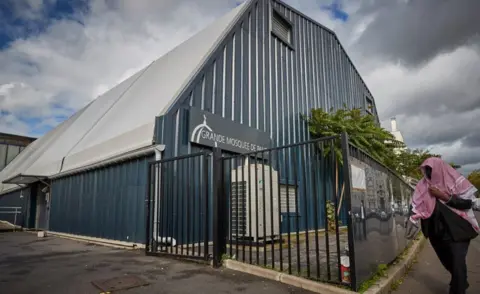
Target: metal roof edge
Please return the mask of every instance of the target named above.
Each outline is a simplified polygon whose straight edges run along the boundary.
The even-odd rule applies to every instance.
[[[81,167],[70,170],[65,171],[49,177],[50,180],[53,180],[72,175],[100,168],[105,167],[116,164],[148,155],[155,152],[155,150],[162,151],[165,149],[165,145],[158,144],[160,145],[153,145],[124,153],[119,155],[114,156],[96,163]]]
[[[0,198],[6,195],[7,194],[13,193],[14,192],[19,191],[27,187],[23,186],[25,187],[18,186],[17,187],[11,188],[7,190],[1,191],[0,192]]]

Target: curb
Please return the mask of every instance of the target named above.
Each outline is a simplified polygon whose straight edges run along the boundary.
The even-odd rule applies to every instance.
[[[329,294],[348,294],[359,293],[344,289],[326,284],[291,275],[268,269],[256,266],[229,259],[228,259],[223,262],[225,268],[249,274],[263,278],[276,281],[316,293]],[[402,278],[408,271],[414,262],[417,255],[422,249],[426,240],[422,235],[417,241],[416,239],[408,251],[407,255],[397,264],[390,266],[387,271],[387,277],[381,279],[374,285],[364,292],[364,294],[386,294],[391,292],[391,288],[394,283]]]
[[[96,245],[114,248],[121,249],[134,250],[146,248],[144,244],[132,243],[125,242],[105,239],[69,234],[49,231],[45,231],[46,235],[49,235],[61,238],[82,242],[95,244]],[[36,233],[38,232],[33,232]]]
[[[296,287],[317,293],[328,294],[351,294],[356,293],[351,291],[326,284],[320,283],[303,278],[287,274],[264,268],[259,267],[254,265],[247,264],[233,260],[225,260],[223,264],[228,269],[246,273],[263,278],[276,281]]]
[[[392,292],[392,285],[396,282],[403,278],[405,274],[409,271],[414,262],[417,255],[423,248],[427,239],[422,235],[421,235],[418,240],[415,240],[412,246],[408,251],[407,255],[397,264],[390,266],[387,271],[386,277],[382,278],[374,285],[364,292],[364,294],[386,294]]]

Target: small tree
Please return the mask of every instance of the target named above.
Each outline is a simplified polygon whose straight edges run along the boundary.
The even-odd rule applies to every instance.
[[[322,109],[312,109],[310,117],[304,117],[308,124],[310,134],[314,138],[318,138],[334,136],[338,136],[344,132],[348,134],[350,141],[359,148],[367,152],[375,159],[393,169],[395,168],[396,159],[394,150],[395,148],[404,147],[403,143],[396,141],[394,136],[389,132],[378,125],[373,116],[369,115],[363,115],[361,109],[343,109],[327,112]],[[339,164],[343,165],[341,145],[340,139],[336,139],[333,151],[328,147],[324,148],[323,156],[328,156],[331,152],[335,152],[337,160],[335,167],[336,171],[335,188],[335,194],[338,198],[338,172]],[[327,212],[328,218],[327,228],[331,230],[335,228],[335,212],[333,203],[327,203],[329,208]],[[343,185],[336,214],[339,215],[343,197],[344,187]]]
[[[472,184],[473,185],[479,190],[480,190],[480,168],[479,170],[475,170],[468,175],[468,179]]]
[[[396,170],[399,174],[415,179],[420,180],[423,176],[423,175],[419,167],[425,160],[431,157],[437,157],[441,158],[441,155],[432,153],[428,150],[420,149],[406,149],[399,152],[396,156]],[[450,163],[451,166],[457,169],[461,167],[454,163]]]
[[[394,149],[404,147],[403,143],[396,141],[394,136],[388,131],[378,125],[373,116],[369,115],[363,115],[361,109],[341,109],[334,111],[327,112],[322,109],[312,109],[310,117],[305,118],[308,123],[310,133],[314,138],[318,138],[339,135],[345,131],[348,135],[350,140],[354,145],[367,152],[375,159],[393,169],[395,169],[395,162],[396,164]],[[341,164],[342,162],[340,139],[338,140],[334,151]],[[328,154],[331,150],[326,150]]]

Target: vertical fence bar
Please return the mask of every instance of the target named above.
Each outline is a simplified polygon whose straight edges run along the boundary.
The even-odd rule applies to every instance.
[[[292,154],[293,162],[293,178],[294,178],[293,182],[295,186],[295,220],[296,234],[297,268],[297,272],[300,276],[301,272],[301,268],[300,247],[300,223],[299,206],[298,204],[299,198],[298,194],[299,190],[299,186],[300,184],[298,178],[299,177],[297,169],[298,167],[298,161],[297,156],[299,155],[295,152],[295,148],[293,148],[293,156]],[[295,147],[299,149],[302,148],[300,147],[302,146]]]
[[[222,199],[224,188],[223,190],[222,163],[222,151],[218,148],[213,148],[213,172],[213,182],[215,185],[213,188],[213,256],[213,267],[221,267],[221,258],[224,252],[224,245],[225,239],[223,235],[224,234],[223,223],[225,222],[225,218],[223,216],[224,208]]]
[[[324,222],[325,220],[325,239],[327,267],[327,280],[331,280],[330,258],[329,235],[329,223],[330,223],[328,215],[328,206],[329,202],[327,190],[327,171],[328,167],[326,154],[324,153],[322,158],[323,162],[322,167],[323,189],[324,205],[325,217]],[[325,153],[326,148],[325,144],[326,145],[323,141],[322,146]],[[329,152],[334,152],[333,150],[329,150]]]
[[[319,240],[319,236],[318,232],[319,228],[318,219],[319,218],[318,199],[319,192],[317,186],[317,168],[319,167],[318,156],[318,150],[317,152],[314,144],[313,146],[313,163],[311,171],[312,173],[313,194],[314,216],[315,241],[316,257],[316,278],[320,280],[320,259]]]
[[[172,185],[171,181],[171,177],[173,170],[168,169],[169,163],[170,162],[160,163],[160,168],[165,171],[165,175],[161,177],[165,179],[165,187],[160,191],[157,189],[155,197],[159,200],[154,209],[158,212],[157,213],[157,229],[156,235],[157,241],[160,237],[160,251],[165,251],[167,250],[165,242],[162,242],[162,238],[166,237],[167,233],[168,225],[168,197]],[[158,174],[156,176],[158,179]],[[168,174],[166,171],[169,171]]]
[[[157,186],[152,186],[152,201],[155,201],[155,203],[151,202],[151,221],[154,226],[151,230],[152,234],[152,241],[156,248],[153,248],[153,252],[157,252],[160,248],[161,251],[161,244],[158,244],[158,239],[163,223],[161,218],[162,216],[161,212],[158,207],[162,201],[162,193],[155,187]],[[161,169],[161,176],[158,176],[157,169],[157,163],[153,166],[156,168],[152,169],[152,179],[156,182],[159,178],[162,183],[162,188],[165,189],[165,173],[162,173]]]
[[[266,213],[267,209],[266,205],[265,184],[265,175],[264,152],[261,152],[262,168],[262,188],[263,204],[262,208],[263,212],[263,226],[264,230],[263,234],[264,238],[263,248],[264,254],[264,266],[268,265],[267,264],[267,226]],[[273,224],[270,225],[273,226]]]
[[[203,188],[205,205],[204,224],[204,238],[203,242],[204,250],[204,259],[208,261],[209,249],[209,182],[210,184],[209,177],[209,168],[208,155],[204,154],[203,156],[202,154],[203,168],[202,182],[204,186]]]
[[[221,168],[220,172],[222,184],[221,186],[222,192],[221,190],[220,198],[222,201],[222,245],[221,249],[223,254],[228,254],[228,246],[230,242],[229,235],[230,237],[230,226],[231,220],[230,207],[229,192],[231,189],[231,178],[230,173],[231,173],[230,169],[226,169],[224,157],[222,153],[219,165]]]
[[[242,219],[245,212],[245,225],[242,230],[242,261],[245,262],[245,250],[246,244],[245,240],[246,234],[246,229],[247,223],[246,219],[247,213],[247,196],[248,198],[249,208],[251,208],[251,199],[252,201],[250,174],[250,164],[247,157],[242,157],[242,183],[244,183],[244,189],[242,189],[242,211],[241,209]],[[248,210],[249,215],[248,220],[249,234],[251,237],[251,209]],[[248,180],[245,180],[245,167],[248,163]],[[252,263],[251,252],[250,254],[250,263]],[[250,249],[252,245],[250,240]],[[246,183],[248,183],[248,189],[246,184]]]
[[[236,254],[237,260],[239,257],[239,245],[238,240],[240,235],[239,228],[239,214],[240,216],[239,209],[239,202],[240,204],[239,195],[239,184],[240,186],[239,179],[239,171],[238,160],[239,156],[235,157],[236,180],[236,220],[235,218],[236,233],[235,240]],[[243,161],[242,163],[242,175],[243,173]],[[242,196],[244,192],[241,189],[240,192],[242,192]],[[246,189],[246,186],[243,186],[243,189]],[[242,179],[242,184],[243,182],[243,177]]]
[[[259,201],[260,201],[258,193],[258,170],[257,153],[254,154],[255,170],[254,174],[255,182],[255,186],[254,184],[255,191],[254,196],[255,194],[255,224],[256,240],[255,244],[256,250],[256,264],[260,266],[259,255]],[[250,242],[250,252],[252,251],[252,247]],[[249,175],[249,181],[251,178],[249,173]]]
[[[270,211],[271,233],[271,252],[272,262],[271,264],[272,268],[275,268],[275,246],[274,242],[275,238],[275,232],[274,227],[275,229],[274,218],[274,210],[273,185],[273,181],[272,164],[273,166],[272,159],[272,154],[271,156],[272,151],[268,151],[268,156],[269,176],[269,180],[270,202]],[[280,248],[281,251],[281,238],[280,241]],[[280,207],[277,208],[280,210]]]
[[[180,204],[179,208],[176,209],[179,214],[180,219],[179,230],[180,232],[177,237],[178,238],[177,242],[177,246],[181,243],[181,254],[184,255],[184,246],[186,251],[186,255],[188,255],[188,242],[184,239],[185,235],[185,222],[188,227],[188,217],[185,213],[185,204],[189,205],[186,203],[185,199],[188,195],[188,179],[187,179],[188,175],[187,171],[190,158],[186,158],[181,161],[181,178],[182,180],[180,184],[181,188],[181,193],[177,194],[181,195]],[[187,218],[185,221],[185,216]],[[185,182],[186,178],[187,181]]]
[[[152,165],[151,162],[148,166],[148,179],[147,192],[145,196],[146,221],[145,242],[146,246],[145,247],[145,252],[147,255],[150,251],[154,251],[152,249],[151,235],[152,235],[150,231],[151,229],[151,212],[150,214],[151,203],[150,203],[152,196],[151,194],[153,181],[152,176]]]
[[[178,254],[179,250],[178,248],[180,247],[181,253],[183,256],[183,244],[180,245],[181,241],[180,237],[182,232],[180,226],[181,221],[180,208],[180,200],[183,196],[183,185],[181,183],[182,180],[184,180],[182,171],[183,169],[183,164],[185,159],[175,160],[176,168],[176,174],[175,178],[176,186],[176,193],[172,195],[174,198],[172,202],[175,216],[174,221],[172,233],[172,239],[175,235],[177,242],[175,249],[175,254],[179,255]]]
[[[337,268],[338,280],[341,281],[341,269],[340,265],[341,259],[339,230],[339,226],[338,221],[339,215],[337,214],[338,208],[338,196],[339,198],[338,191],[338,181],[337,183],[338,175],[337,166],[338,160],[336,156],[335,152],[332,152],[333,177],[335,180],[334,184],[335,188],[333,189],[334,195],[334,212],[335,230],[337,257]],[[330,145],[332,150],[334,150],[335,146],[335,141],[331,139]]]
[[[151,218],[152,223],[156,229],[151,231],[156,235],[153,236],[152,243],[155,245],[154,252],[158,252],[158,246],[157,242],[160,231],[161,212],[159,210],[162,195],[158,185],[158,181],[162,179],[158,172],[159,166],[162,167],[161,163],[155,163],[152,167],[153,169],[153,173],[152,177],[154,180],[151,203],[151,211],[152,215]]]
[[[288,242],[288,270],[289,274],[292,274],[291,266],[292,262],[291,254],[291,236],[290,215],[290,205],[289,184],[289,173],[287,167],[288,166],[290,166],[289,161],[289,153],[282,149],[284,157],[283,167],[278,168],[280,172],[284,166],[286,173],[285,171],[286,183],[286,199],[287,217],[288,237],[287,236]]]
[[[234,185],[232,185],[233,180],[232,177],[233,168],[232,167],[232,159],[227,159],[228,167],[227,171],[229,171],[230,192],[229,195],[229,248],[229,254],[231,258],[233,256],[232,252],[233,242],[233,193]],[[238,183],[235,183],[235,184],[237,191],[238,191]],[[236,171],[235,169],[235,173],[236,175]],[[238,196],[238,192],[237,193]]]
[[[171,192],[167,193],[164,194],[167,203],[165,204],[166,210],[165,217],[167,228],[165,235],[166,244],[168,244],[168,239],[169,237],[172,242],[171,238],[173,237],[172,234],[173,223],[174,219],[173,208],[173,195],[175,195],[176,183],[175,177],[176,179],[175,161],[169,162],[172,166],[170,176],[170,183],[171,181],[170,188]],[[173,250],[174,249],[170,246],[166,245],[166,247],[167,251],[171,254]]]
[[[151,221],[155,228],[155,230],[151,229],[152,239],[152,244],[155,245],[153,252],[157,253],[159,248],[157,242],[160,231],[161,220],[161,216],[160,212],[158,208],[160,204],[162,195],[157,186],[156,183],[158,180],[162,180],[161,176],[158,175],[158,167],[159,163],[157,163],[152,166],[152,173],[153,171],[152,178],[154,179],[154,183],[152,187],[153,189],[151,195],[150,210],[151,208]]]
[[[187,234],[186,240],[187,246],[187,254],[190,255],[194,256],[195,248],[194,249],[194,244],[192,241],[192,245],[191,252],[188,250],[190,250],[191,234],[191,226],[192,224],[190,220],[194,218],[190,216],[194,214],[192,213],[194,205],[194,199],[195,201],[194,194],[192,189],[193,185],[191,183],[192,179],[191,175],[193,170],[193,163],[195,158],[194,157],[188,160],[187,171],[187,184],[186,186],[188,187],[187,191],[188,198],[186,202],[187,206],[186,212],[187,224],[186,232]]]
[[[307,164],[306,159],[308,153],[307,150],[309,150],[309,144],[305,144],[300,149],[300,164],[302,168],[301,170],[302,174],[303,186],[303,197],[304,207],[305,229],[305,243],[306,247],[307,269],[307,277],[310,277],[310,262],[309,241],[309,234],[308,211],[308,204],[307,195],[308,191],[307,187],[308,183],[305,169]],[[303,153],[302,151],[303,148]]]
[[[345,189],[345,203],[347,207],[348,211],[348,219],[347,223],[348,233],[348,243],[350,263],[351,283],[351,287],[354,291],[358,290],[356,278],[355,250],[354,241],[352,221],[351,204],[351,183],[350,179],[349,152],[349,142],[347,133],[343,132],[341,136],[341,140],[343,163],[343,174]]]
[[[281,230],[282,218],[281,196],[280,175],[280,162],[279,149],[275,150],[276,157],[277,173],[277,191],[278,213],[279,234],[280,240],[279,253],[280,261],[280,271],[284,272],[283,271],[283,235]]]
[[[202,256],[202,249],[201,251],[202,243],[202,203],[202,195],[204,192],[204,188],[202,187],[206,184],[202,181],[203,165],[201,164],[204,164],[202,155],[201,157],[196,157],[195,160],[198,161],[198,173],[196,173],[197,178],[198,182],[198,189],[196,189],[196,193],[198,201],[198,213],[197,224],[198,248],[198,256]]]
[[[175,215],[172,219],[172,231],[171,238],[177,240],[177,243],[174,250],[172,247],[172,252],[175,251],[175,254],[178,254],[178,250],[179,244],[178,245],[179,238],[178,233],[180,232],[179,227],[180,222],[180,218],[178,210],[180,205],[179,201],[182,190],[181,180],[183,180],[181,171],[182,165],[183,160],[175,160],[174,165],[176,166],[175,171],[175,189],[176,189],[172,195],[172,215]]]

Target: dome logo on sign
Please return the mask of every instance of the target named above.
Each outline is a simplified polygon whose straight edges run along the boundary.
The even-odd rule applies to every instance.
[[[193,130],[191,137],[191,141],[196,143],[199,144],[201,136],[204,130],[205,129],[213,133],[213,130],[208,126],[206,117],[207,116],[203,115],[204,120],[202,121],[204,122],[196,126]],[[216,140],[214,143],[215,147],[218,147],[217,144]]]

